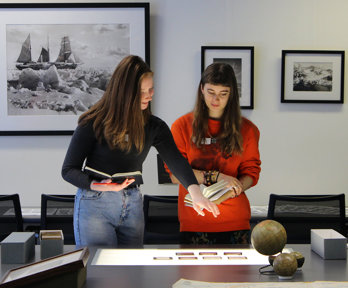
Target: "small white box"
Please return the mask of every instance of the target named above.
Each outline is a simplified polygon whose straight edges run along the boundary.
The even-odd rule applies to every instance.
[[[332,229],[311,229],[311,249],[318,254],[324,259],[347,259],[347,238],[342,235],[336,231]]]

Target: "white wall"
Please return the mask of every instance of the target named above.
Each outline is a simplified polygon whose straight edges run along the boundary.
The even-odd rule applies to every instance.
[[[262,169],[259,184],[247,192],[252,205],[267,205],[269,193],[296,194],[348,193],[348,134],[347,130],[348,118],[347,104],[280,104],[281,50],[301,49],[310,50],[346,50],[348,46],[348,39],[346,30],[348,26],[348,2],[344,0],[290,0],[150,0],[151,50],[151,66],[155,73],[155,96],[153,102],[153,112],[171,125],[176,118],[192,109],[197,85],[200,77],[200,47],[206,45],[245,46],[255,46],[254,82],[255,108],[250,111],[243,110],[243,114],[254,122],[259,128],[261,133],[260,146]],[[61,179],[60,172],[62,162],[70,140],[70,136],[0,136],[0,181],[1,193],[19,193],[23,206],[39,206],[41,193],[75,193],[75,188]],[[143,193],[154,194],[174,194],[178,191],[175,185],[157,185],[156,151],[152,149],[144,165],[145,183],[142,188]]]

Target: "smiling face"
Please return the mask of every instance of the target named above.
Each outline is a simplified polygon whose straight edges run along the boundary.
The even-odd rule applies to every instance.
[[[207,83],[202,87],[201,86],[201,91],[203,95],[205,103],[209,110],[209,117],[214,118],[220,118],[223,114],[225,108],[228,102],[229,97],[231,93],[230,88],[230,87],[219,85],[215,85]]]
[[[154,92],[154,88],[153,77],[151,76],[145,76],[141,81],[141,110],[145,110],[148,107],[149,103],[152,99]]]

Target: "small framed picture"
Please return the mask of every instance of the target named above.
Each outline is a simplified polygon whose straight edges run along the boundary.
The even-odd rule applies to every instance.
[[[240,105],[241,109],[253,109],[254,107],[253,95],[254,79],[254,47],[238,46],[201,46],[201,72],[203,72],[206,67],[215,62],[221,62],[226,63],[231,65],[234,70],[237,81],[238,89],[240,100]]]
[[[281,103],[343,103],[344,99],[344,61],[345,51],[321,51],[299,50],[282,50],[281,87]]]
[[[10,270],[6,273],[0,283],[1,288],[17,287],[21,287],[39,282],[46,281],[55,276],[60,276],[60,278],[64,277],[64,274],[68,274],[76,270],[86,267],[89,256],[89,251],[87,247],[85,247],[80,249],[43,260],[36,262]]]

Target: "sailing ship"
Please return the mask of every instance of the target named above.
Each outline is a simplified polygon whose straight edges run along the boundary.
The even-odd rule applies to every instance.
[[[42,47],[41,52],[37,61],[36,62],[32,60],[31,45],[30,33],[24,42],[23,42],[20,54],[16,62],[17,62],[16,67],[20,70],[24,69],[29,68],[36,70],[47,69],[54,64],[58,69],[75,69],[80,62],[80,61],[74,54],[71,49],[70,41],[68,36],[64,36],[61,41],[61,45],[59,54],[55,62],[50,62],[49,48]]]
[[[53,64],[58,68],[56,69],[75,69],[77,66],[77,60],[73,53],[72,52],[69,38],[68,36],[64,36],[61,41],[61,45],[59,54],[56,60]]]

